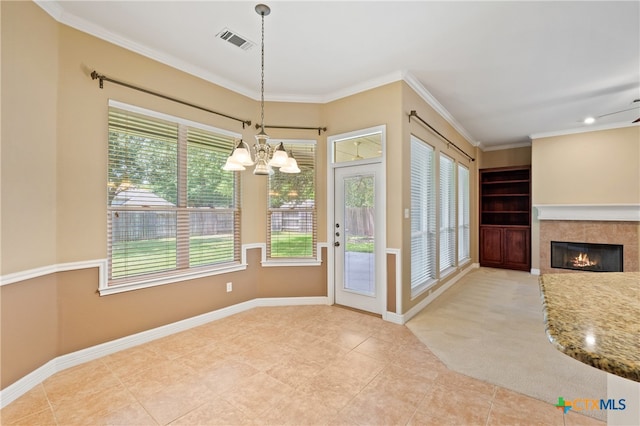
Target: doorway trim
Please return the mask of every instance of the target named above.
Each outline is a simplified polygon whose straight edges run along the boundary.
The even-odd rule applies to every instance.
[[[380,163],[382,171],[378,184],[382,186],[381,213],[376,226],[382,226],[382,239],[379,243],[384,257],[380,270],[381,278],[383,284],[380,293],[381,316],[384,320],[396,322],[388,316],[397,314],[387,312],[387,293],[388,289],[386,259],[388,251],[386,247],[386,189],[386,124],[372,127],[335,135],[327,136],[327,162],[328,166],[327,179],[327,278],[327,298],[330,305],[335,304],[335,255],[334,240],[335,206],[335,169],[337,168],[376,163]],[[335,163],[334,158],[334,152],[335,142],[340,140],[368,135],[381,132],[381,157]]]

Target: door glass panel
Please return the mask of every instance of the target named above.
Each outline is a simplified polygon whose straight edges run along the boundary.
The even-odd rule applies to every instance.
[[[373,174],[344,177],[344,219],[345,223],[344,230],[345,234],[344,263],[344,289],[366,295],[375,296],[375,252],[374,248],[375,204],[375,182]]]
[[[382,157],[382,133],[378,132],[372,134],[348,138],[338,140],[334,141],[334,155],[333,162],[338,163],[349,162]]]

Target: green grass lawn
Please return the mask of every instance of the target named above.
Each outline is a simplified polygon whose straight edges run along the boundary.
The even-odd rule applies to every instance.
[[[172,238],[122,242],[112,245],[112,279],[116,279],[134,275],[139,275],[176,269],[176,239]],[[190,266],[194,267],[233,261],[233,235],[192,237],[189,242],[189,252]],[[271,257],[289,258],[308,257],[313,256],[312,233],[281,232],[271,234]]]
[[[373,253],[374,249],[374,243],[372,239],[368,237],[358,237],[350,236],[347,240],[346,245],[346,249],[348,252],[352,252]]]
[[[112,247],[112,279],[116,279],[134,275],[139,275],[176,269],[176,239],[172,238],[121,242]],[[190,266],[194,267],[233,261],[233,235],[213,236],[190,237]],[[271,236],[271,258],[300,258],[313,256],[313,239],[311,233],[288,232],[274,232]],[[374,245],[370,238],[362,237],[349,237],[346,246],[346,251],[355,252],[373,253]]]
[[[116,279],[132,275],[138,275],[176,269],[176,239],[172,238],[121,242],[112,246],[112,278]],[[191,237],[189,243],[190,266],[194,267],[218,263],[233,261],[233,235],[227,236],[209,236]]]
[[[282,232],[273,232],[271,235],[271,257],[280,257],[285,258],[289,257],[293,258],[298,257],[309,257],[313,256],[313,241],[311,233],[305,233],[281,231]]]

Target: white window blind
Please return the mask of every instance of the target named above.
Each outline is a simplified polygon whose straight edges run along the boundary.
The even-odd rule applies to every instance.
[[[145,279],[150,277],[170,275],[197,267],[211,267],[219,264],[240,261],[239,230],[238,187],[235,174],[220,170],[233,146],[233,139],[229,136],[191,127],[183,123],[148,116],[135,112],[109,107],[108,204],[108,242],[109,284],[114,285]]]
[[[411,142],[411,282],[412,294],[418,292],[436,278],[436,207],[434,169],[434,151],[432,147],[413,136]]]
[[[458,248],[458,259],[459,263],[470,258],[470,218],[469,169],[461,164],[458,164]]]
[[[455,266],[456,258],[456,209],[455,164],[454,160],[444,154],[440,154],[440,224],[439,228],[440,258],[440,272],[446,271],[449,268]]]
[[[303,141],[288,143],[285,140],[284,144],[287,151],[293,154],[301,173],[294,174],[284,173],[277,170],[269,177],[268,194],[268,216],[267,257],[271,259],[309,258],[315,258],[317,237],[316,226],[316,201],[315,197],[316,173],[315,163],[316,159],[316,143]]]

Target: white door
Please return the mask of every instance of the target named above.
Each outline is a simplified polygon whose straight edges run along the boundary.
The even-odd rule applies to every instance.
[[[334,222],[333,226],[334,244],[334,271],[335,303],[379,314],[383,313],[383,275],[385,270],[384,259],[384,229],[382,208],[384,210],[382,176],[382,165],[378,163],[353,166],[338,167],[334,169]]]

